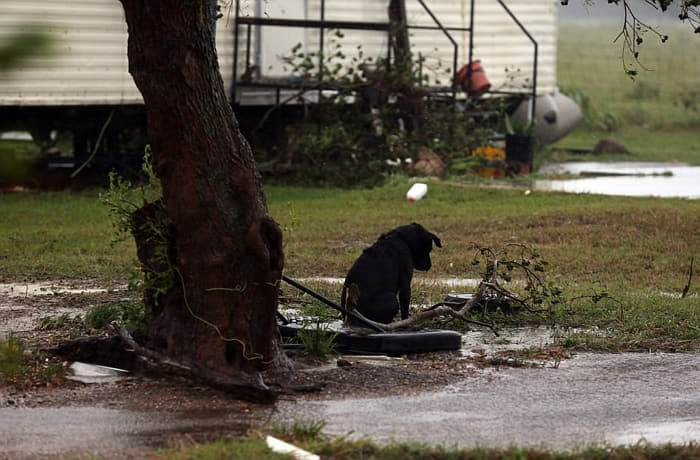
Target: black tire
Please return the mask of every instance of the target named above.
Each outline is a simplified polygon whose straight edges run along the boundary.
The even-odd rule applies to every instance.
[[[420,330],[362,334],[343,331],[338,333],[335,340],[336,350],[350,354],[380,354],[392,356],[398,356],[406,354],[457,350],[461,348],[462,335],[456,331],[423,329]],[[279,325],[281,336],[287,339],[293,339],[301,326],[297,324]]]

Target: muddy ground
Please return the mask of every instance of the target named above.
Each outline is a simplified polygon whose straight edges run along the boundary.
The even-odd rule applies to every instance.
[[[250,429],[270,426],[276,418],[276,409],[236,400],[221,392],[180,379],[133,376],[106,384],[87,384],[70,380],[24,380],[0,388],[0,426],[5,434],[0,441],[0,458],[31,458],[36,456],[97,454],[108,457],[140,457],[153,448],[245,435]],[[291,375],[268,377],[267,383],[280,392],[280,401],[323,400],[356,396],[385,396],[432,391],[478,372],[478,365],[456,352],[418,355],[398,360],[365,360],[354,357],[342,357],[321,361],[291,353],[298,371]],[[24,340],[32,350],[47,349],[73,337],[76,331],[74,327],[58,327],[46,319],[82,315],[98,304],[123,300],[127,292],[119,289],[111,291],[93,289],[90,282],[76,283],[42,282],[0,286],[0,335],[12,334]],[[99,331],[81,329],[80,335],[99,335]],[[61,362],[47,355],[50,362]]]
[[[497,365],[507,362],[494,356],[488,346],[481,346],[482,337],[478,336],[460,352],[415,355],[396,360],[366,360],[351,356],[319,362],[296,356],[298,372],[266,381],[281,391],[279,402],[272,408],[239,401],[220,392],[182,380],[134,376],[107,384],[86,384],[69,380],[22,382],[0,388],[0,458],[40,458],[100,456],[106,458],[144,458],[152,449],[244,435],[252,429],[266,430],[276,424],[299,420],[327,422],[327,433],[371,438],[378,441],[405,440],[464,446],[506,446],[512,444],[567,448],[594,442],[633,443],[644,437],[655,442],[687,442],[700,439],[700,355],[627,354],[611,355],[543,355],[532,369]],[[43,317],[82,314],[99,303],[124,299],[125,290],[80,293],[90,285],[72,286],[58,284],[9,288],[0,284],[0,334],[14,333],[36,349],[47,348],[70,335],[71,328],[39,329]],[[316,388],[315,392],[292,391],[289,387]],[[98,333],[84,329],[83,334]]]

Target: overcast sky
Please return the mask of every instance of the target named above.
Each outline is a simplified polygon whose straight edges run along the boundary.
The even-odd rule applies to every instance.
[[[598,0],[594,1],[586,0],[569,0],[568,5],[564,6],[560,6],[560,20],[563,22],[593,22],[600,23],[604,22],[619,23],[623,18],[623,7],[621,5],[608,4],[607,0]],[[659,24],[663,22],[674,22],[680,24],[676,2],[663,14],[660,9],[655,9],[644,0],[630,0],[629,4],[634,8],[635,13],[642,21],[646,22],[650,25]]]

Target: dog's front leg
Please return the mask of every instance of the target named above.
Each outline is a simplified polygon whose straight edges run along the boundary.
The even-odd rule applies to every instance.
[[[411,277],[406,277],[401,283],[399,290],[399,300],[401,315],[401,319],[408,319],[410,301],[411,297]]]

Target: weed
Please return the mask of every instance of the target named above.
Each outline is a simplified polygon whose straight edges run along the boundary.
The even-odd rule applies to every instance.
[[[297,334],[297,337],[304,347],[305,352],[312,356],[323,358],[327,358],[336,354],[334,341],[338,334],[322,327],[321,323],[316,322],[311,329],[307,323]]]
[[[577,103],[583,112],[585,124],[589,129],[609,132],[616,131],[622,126],[622,119],[615,113],[611,111],[603,111],[594,105],[590,96],[586,91],[576,87],[570,86],[565,86],[561,88],[562,93],[568,96]]]
[[[24,342],[17,337],[11,334],[6,338],[0,340],[0,379],[14,377],[24,373],[28,364],[28,351]]]
[[[40,318],[38,328],[42,330],[52,330],[68,328],[83,325],[83,320],[80,314],[72,317],[68,313],[64,313],[56,317],[47,316]]]
[[[283,425],[275,424],[272,428],[272,434],[273,436],[285,439],[291,442],[305,442],[322,440],[327,438],[323,435],[323,431],[326,426],[326,421],[304,421],[306,422],[294,421],[291,425],[287,424]]]
[[[26,379],[37,382],[51,380],[56,378],[60,378],[63,374],[63,369],[61,365],[44,360],[39,356],[32,353],[22,339],[11,334],[8,336],[0,339],[0,384],[6,384],[14,382],[20,383]]]
[[[109,326],[113,321],[121,324],[128,329],[133,330],[145,328],[146,320],[145,309],[142,302],[130,301],[119,301],[117,302],[108,302],[95,307],[86,313],[84,321],[86,326],[97,329],[103,329]]]
[[[121,309],[114,303],[106,303],[95,307],[86,313],[85,318],[85,324],[89,327],[97,329],[103,329],[113,322],[121,318]]]
[[[309,317],[313,318],[320,323],[325,322],[329,322],[338,319],[338,313],[334,310],[327,306],[316,302],[312,302],[301,307],[301,315],[304,317]]]
[[[649,99],[654,100],[660,98],[660,88],[647,82],[638,82],[633,85],[633,89],[628,93],[627,92],[627,97],[636,100]]]

